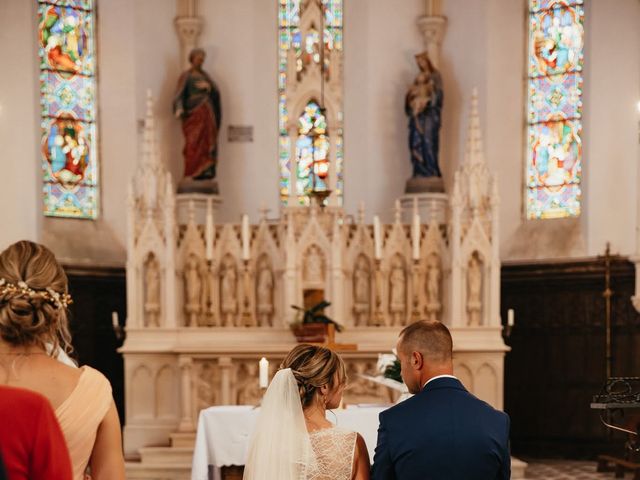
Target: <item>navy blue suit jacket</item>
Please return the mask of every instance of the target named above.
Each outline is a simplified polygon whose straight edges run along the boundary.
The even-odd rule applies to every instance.
[[[468,392],[458,379],[446,377],[430,381],[421,392],[380,414],[380,422],[371,480],[508,480],[510,476],[509,429],[510,423],[508,415],[491,407]]]

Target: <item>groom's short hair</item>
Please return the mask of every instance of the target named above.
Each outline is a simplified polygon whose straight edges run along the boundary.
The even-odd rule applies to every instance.
[[[404,328],[400,333],[400,343],[399,348],[408,354],[415,351],[419,352],[426,358],[436,363],[443,363],[451,361],[452,357],[452,338],[449,329],[439,321],[422,320],[413,323]]]

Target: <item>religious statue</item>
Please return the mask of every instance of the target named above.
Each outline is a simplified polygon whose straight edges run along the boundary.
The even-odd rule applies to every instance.
[[[190,253],[187,258],[184,268],[185,304],[185,311],[187,315],[187,326],[197,326],[198,322],[198,315],[200,312],[201,305],[202,283],[200,272],[198,259],[195,254]]]
[[[442,177],[438,162],[439,146],[439,135],[441,123],[441,113],[443,101],[443,89],[441,76],[430,61],[428,53],[424,52],[415,56],[420,72],[409,89],[405,102],[405,112],[409,118],[409,147],[413,169],[412,179],[407,184],[408,193],[418,191],[422,188],[427,191],[432,190],[442,190]],[[431,183],[421,180],[426,178],[432,178]]]
[[[430,320],[437,320],[437,315],[441,307],[440,296],[440,290],[441,272],[439,259],[436,254],[432,254],[428,257],[427,264],[426,285],[427,307],[427,313]]]
[[[150,326],[159,327],[160,299],[160,271],[158,262],[153,254],[150,254],[145,264],[145,282],[144,323],[145,327]]]
[[[370,308],[370,270],[368,260],[361,254],[357,260],[355,266],[353,276],[354,306],[354,313],[356,326],[367,324]]]
[[[481,301],[482,279],[481,261],[478,257],[477,253],[474,253],[469,260],[467,271],[467,300],[468,322],[468,326],[479,326],[481,322],[480,322],[482,302]]]
[[[218,326],[218,319],[216,301],[216,282],[214,276],[210,267],[205,267],[203,270],[203,274],[202,278],[203,282],[202,309],[203,314],[200,319],[199,326]]]
[[[232,260],[228,259],[223,266],[221,273],[221,304],[222,322],[223,326],[234,326],[234,318],[237,312],[237,275],[235,266]]]
[[[308,249],[304,272],[304,280],[308,282],[315,283],[321,282],[324,280],[323,267],[323,260],[321,252],[317,246],[313,246]]]
[[[182,74],[179,80],[176,94],[173,103],[175,117],[182,119],[182,125],[185,142],[183,152],[185,164],[184,177],[195,181],[215,179],[216,175],[218,152],[218,145],[217,138],[220,127],[221,117],[221,109],[220,94],[217,86],[202,67],[205,57],[205,53],[202,49],[196,48],[190,52],[189,57],[191,68]]]
[[[256,295],[257,299],[257,306],[258,322],[259,326],[272,326],[272,318],[274,309],[273,302],[273,289],[274,287],[273,276],[267,260],[263,258],[260,263],[258,270],[257,279]]]
[[[396,256],[393,261],[389,277],[390,297],[389,311],[391,314],[391,325],[401,325],[403,322],[403,318],[406,308],[406,280],[404,266],[402,260]]]

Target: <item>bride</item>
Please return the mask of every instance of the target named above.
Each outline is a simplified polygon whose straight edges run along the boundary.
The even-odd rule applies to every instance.
[[[347,378],[344,361],[334,352],[324,347],[303,344],[291,349],[272,381],[263,399],[258,420],[246,463],[243,480],[369,480],[369,456],[363,439],[358,433],[346,430],[334,425],[326,419],[326,410],[338,407],[341,401]]]

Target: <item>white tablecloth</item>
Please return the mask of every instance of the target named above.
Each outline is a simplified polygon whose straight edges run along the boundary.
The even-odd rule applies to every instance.
[[[250,440],[259,410],[249,406],[216,406],[202,410],[199,416],[192,467],[192,480],[208,480],[209,465],[213,467],[213,478],[218,480],[220,467],[234,465],[244,465]],[[364,407],[352,406],[343,410],[327,411],[327,418],[341,427],[358,432],[363,436],[372,459],[377,440],[378,417],[379,413],[389,407],[371,406]]]

